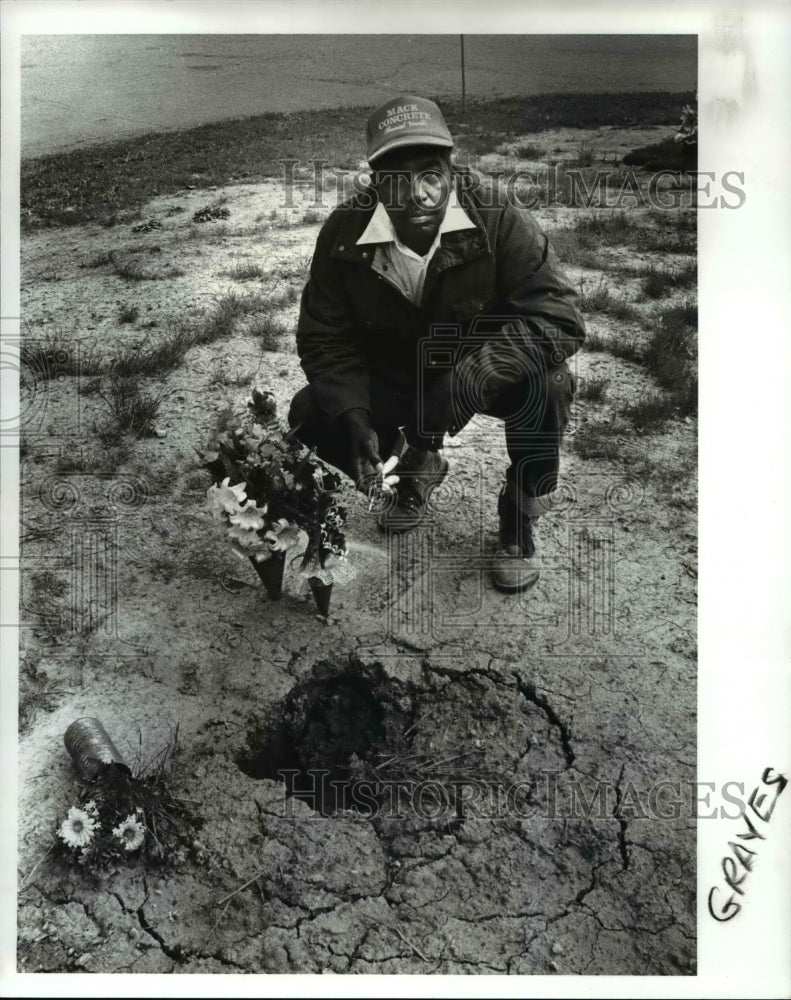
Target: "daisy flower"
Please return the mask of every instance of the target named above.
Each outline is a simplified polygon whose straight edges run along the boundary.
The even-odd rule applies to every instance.
[[[299,544],[302,532],[296,525],[292,524],[286,519],[280,518],[264,536],[273,551],[281,551],[285,552]]]
[[[96,822],[95,816],[87,811],[72,806],[69,811],[58,832],[63,841],[70,847],[77,848],[86,847],[93,838]]]
[[[145,834],[145,829],[142,823],[136,817],[134,813],[128,816],[119,826],[113,829],[112,833],[122,844],[125,850],[129,852],[135,850],[141,846],[144,840]]]
[[[247,504],[236,513],[231,515],[229,519],[232,525],[254,531],[261,530],[264,526],[264,516],[267,510],[267,505],[259,508],[254,501],[248,500]]]
[[[226,477],[220,485],[213,484],[207,491],[206,496],[212,511],[216,516],[222,518],[224,513],[233,514],[238,512],[242,503],[246,498],[245,488],[247,483],[242,483],[230,486],[230,477]]]

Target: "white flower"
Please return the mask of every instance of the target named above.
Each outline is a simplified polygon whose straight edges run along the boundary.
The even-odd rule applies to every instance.
[[[299,544],[302,532],[296,525],[291,523],[286,518],[280,518],[265,535],[266,540],[270,543],[271,551],[281,551],[285,552]]]
[[[399,482],[400,477],[396,475],[389,475],[390,471],[395,468],[399,460],[398,456],[393,455],[385,462],[380,473],[381,477],[381,483],[380,487],[383,492],[392,492],[393,486]]]
[[[73,806],[69,811],[67,817],[61,825],[58,834],[69,847],[79,848],[86,847],[93,838],[96,822],[95,816],[86,810],[82,810]]]
[[[379,478],[373,480],[369,490],[369,503],[368,510],[372,510],[375,503],[382,498],[383,494],[392,493],[396,484],[400,481],[400,477],[396,475],[390,475],[391,471],[398,463],[399,457],[393,454],[384,464],[382,468],[379,472]]]
[[[145,834],[145,829],[142,823],[136,817],[134,813],[128,816],[118,827],[114,828],[112,832],[115,837],[120,840],[125,850],[129,852],[135,850],[141,846],[144,840]]]
[[[212,511],[217,517],[223,518],[224,514],[234,514],[238,512],[241,504],[246,498],[245,488],[247,483],[242,483],[230,486],[230,477],[226,477],[220,486],[213,484],[207,491],[206,496]]]
[[[264,516],[267,510],[267,505],[259,508],[254,501],[248,500],[247,504],[236,513],[231,515],[229,519],[232,525],[249,530],[257,531],[264,527]]]
[[[237,526],[233,526],[228,529],[228,534],[232,541],[242,546],[243,548],[252,550],[261,549],[262,545],[259,535],[256,531],[248,528]]]

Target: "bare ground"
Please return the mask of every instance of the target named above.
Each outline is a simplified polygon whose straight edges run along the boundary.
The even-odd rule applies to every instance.
[[[242,405],[252,383],[275,391],[282,412],[303,380],[292,343],[297,306],[285,292],[301,290],[320,219],[312,216],[313,186],[301,186],[286,208],[277,182],[213,191],[230,213],[226,221],[191,223],[207,194],[189,190],[150,202],[141,216],[161,226],[135,234],[131,224],[42,232],[25,237],[22,248],[24,337],[31,343],[60,329],[66,350],[112,356],[122,347],[168,337],[174,321],[202,322],[230,292],[281,299],[275,314],[288,332],[263,335],[255,324],[273,308],[240,311],[228,336],[192,349],[170,375],[141,382],[162,395],[154,437],[131,440],[127,452],[106,438],[108,411],[90,374],[23,378],[22,534],[24,571],[20,697],[19,968],[24,971],[689,974],[695,969],[695,513],[695,423],[687,417],[639,435],[622,423],[622,411],[655,387],[642,366],[606,352],[579,354],[577,379],[610,379],[603,401],[577,401],[569,440],[590,425],[609,425],[613,457],[585,457],[570,445],[563,454],[564,504],[540,523],[541,580],[525,595],[508,597],[492,590],[484,570],[496,533],[496,495],[507,460],[498,422],[479,418],[446,448],[451,468],[426,530],[388,547],[349,483],[346,489],[356,580],[334,590],[330,620],[324,623],[290,571],[281,603],[268,602],[252,569],[232,554],[204,509],[205,479],[195,455],[227,401]],[[180,728],[175,791],[192,805],[200,827],[164,871],[131,862],[95,876],[47,851],[77,788],[62,736],[73,718],[98,715],[128,759],[154,754]],[[574,281],[606,282],[635,309],[628,320],[592,311],[589,330],[613,341],[644,337],[657,305],[642,298],[635,267],[679,265],[679,253],[603,246],[600,268],[568,266]],[[330,771],[333,778],[409,778],[424,789],[368,816],[353,804],[292,795],[273,774],[277,764]],[[572,150],[586,140],[604,156],[623,139],[601,130],[583,135],[540,135],[546,149]],[[580,210],[555,207],[537,213],[551,233],[571,224]],[[101,259],[110,250],[150,275],[134,281]],[[260,266],[263,276],[241,282],[230,274],[240,262]],[[483,788],[504,790],[505,804],[473,797]],[[139,309],[133,322],[120,323],[121,306]],[[632,210],[651,231],[650,213]],[[631,129],[630,148],[647,139]]]

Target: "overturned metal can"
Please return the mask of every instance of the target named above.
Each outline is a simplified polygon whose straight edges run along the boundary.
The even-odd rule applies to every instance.
[[[85,717],[75,721],[69,726],[64,735],[64,743],[81,777],[87,780],[93,779],[105,766],[115,764],[129,772],[129,768],[101,722],[97,718]]]

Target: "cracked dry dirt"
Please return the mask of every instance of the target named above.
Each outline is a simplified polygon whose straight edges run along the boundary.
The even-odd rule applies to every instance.
[[[101,475],[92,470],[102,404],[73,377],[29,386],[22,502],[25,571],[58,573],[67,585],[44,607],[23,590],[23,662],[45,672],[20,741],[19,968],[26,971],[199,972],[691,974],[695,957],[695,697],[692,483],[670,476],[694,450],[694,428],[680,423],[645,441],[661,473],[649,477],[618,461],[584,461],[568,447],[563,455],[565,505],[540,524],[542,576],[534,591],[509,598],[490,589],[484,563],[496,532],[496,493],[506,460],[497,421],[478,421],[447,448],[451,469],[425,530],[389,546],[375,529],[360,497],[347,487],[350,548],[359,576],[345,588],[335,587],[330,621],[324,624],[289,573],[282,602],[268,603],[252,569],[232,556],[205,511],[194,456],[226,399],[243,402],[250,387],[233,383],[239,372],[255,371],[255,384],[275,390],[282,411],[302,379],[292,352],[264,352],[242,322],[232,338],[190,350],[185,365],[167,376],[158,425],[164,437],[138,441],[123,464]],[[128,336],[114,318],[119,303],[138,302],[143,317],[198,316],[233,284],[226,269],[241,257],[267,264],[268,280],[298,283],[318,225],[256,229],[253,217],[278,203],[275,184],[226,188],[231,226],[185,237],[187,219],[207,198],[201,191],[150,202],[143,215],[163,219],[163,230],[137,235],[89,226],[28,236],[23,245],[23,296],[29,336],[48,332],[55,319],[67,335],[106,347]],[[162,871],[131,863],[94,876],[45,854],[77,788],[62,736],[73,718],[97,715],[128,759],[154,754],[180,726],[175,789],[203,823],[174,866]],[[106,626],[70,632],[60,615],[80,577],[74,538],[98,531],[101,566],[110,568],[114,612]],[[90,257],[129,241],[161,248],[148,257],[186,270],[187,276],[129,284],[116,275],[79,267]],[[619,383],[618,406],[643,392],[651,380],[635,364],[581,354],[578,376],[609,366]],[[375,786],[379,796],[352,802],[343,789]],[[304,776],[290,787],[273,775],[283,766]],[[87,467],[61,471],[76,453]],[[587,404],[577,404],[575,420],[585,422]]]

